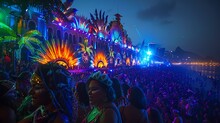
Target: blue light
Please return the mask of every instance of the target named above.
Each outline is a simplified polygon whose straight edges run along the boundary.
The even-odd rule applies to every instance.
[[[147,55],[152,55],[152,52],[151,51],[147,51]]]
[[[104,38],[104,34],[100,32],[98,34],[99,38]]]

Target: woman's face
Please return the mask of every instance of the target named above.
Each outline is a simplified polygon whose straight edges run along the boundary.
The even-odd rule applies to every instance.
[[[100,86],[98,81],[94,80],[91,80],[89,84],[88,90],[89,100],[90,104],[93,106],[99,106],[103,104],[107,101],[107,98],[105,90]]]
[[[30,81],[31,83],[30,95],[32,96],[32,101],[33,105],[37,106],[42,105],[46,105],[50,103],[50,96],[48,92],[44,86],[44,85],[41,78],[40,78],[35,72],[32,76]]]

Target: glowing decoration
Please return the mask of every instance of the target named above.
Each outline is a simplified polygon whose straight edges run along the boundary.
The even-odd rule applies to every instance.
[[[61,19],[57,17],[55,17],[54,20],[59,23],[63,22],[62,19]]]
[[[113,31],[112,35],[111,36],[111,40],[115,42],[116,43],[117,43],[121,44],[122,40],[122,38],[119,32],[117,31]]]
[[[116,17],[114,21],[111,21],[109,25],[109,37],[113,42],[117,44],[122,45],[122,47],[125,46],[121,44],[126,44],[126,39],[127,39],[125,35],[126,33],[123,28],[122,23],[121,25],[120,18],[123,17],[119,14],[115,14],[115,18]]]
[[[0,35],[1,37],[6,36],[11,36],[16,37],[16,34],[14,30],[5,24],[0,22]]]
[[[85,63],[89,61],[89,56],[90,58],[93,53],[92,47],[93,48],[91,44],[89,47],[88,43],[88,39],[85,39],[83,43],[79,43],[79,44],[81,47],[79,51],[79,53],[82,53],[82,59],[84,63],[85,61]]]
[[[92,45],[89,46],[88,43],[88,39],[85,39],[83,43],[79,43],[79,44],[81,47],[81,52],[86,53],[90,56],[93,52],[92,49]]]
[[[130,66],[130,62],[131,64],[130,59],[131,58],[127,58],[126,61],[126,65]]]
[[[115,58],[114,57],[114,50],[113,52],[112,47],[109,52],[109,57]]]
[[[69,67],[73,67],[78,65],[78,58],[75,58],[74,56],[74,52],[72,52],[68,46],[67,42],[61,41],[57,40],[59,41],[52,40],[52,43],[51,43],[48,41],[46,41],[46,45],[41,45],[41,50],[38,50],[37,54],[34,58],[33,56],[33,60],[39,62],[43,64],[45,64],[49,62],[57,62],[59,64],[66,66],[67,68]]]
[[[136,65],[136,60],[134,58],[132,61],[132,65]]]
[[[51,1],[54,2],[50,4],[53,6],[49,7],[54,11],[47,11],[48,15],[50,12],[51,14],[54,18],[55,21],[59,23],[60,22],[72,22],[74,17],[75,17],[77,10],[78,9],[72,8],[71,7],[71,6],[73,2],[73,0],[69,1],[69,0],[63,3],[61,2],[63,1]],[[48,5],[49,5],[49,4],[45,4]],[[59,5],[56,5],[57,4]]]
[[[152,52],[151,51],[147,51],[147,55],[152,55]]]
[[[88,24],[86,19],[85,21],[84,17],[83,19],[82,17],[77,19],[78,18],[74,17],[74,21],[75,22],[71,23],[71,27],[75,28],[73,29],[78,29],[84,31],[84,32],[88,32],[89,30]]]
[[[112,47],[109,52],[109,63],[112,64],[113,64],[114,60],[114,50],[113,52]]]
[[[100,52],[96,53],[98,54],[95,54],[93,62],[93,66],[96,67],[100,68],[107,67],[108,63],[108,61],[104,53]]]
[[[90,30],[89,28],[90,31],[88,32],[95,34],[96,34],[100,37],[106,39],[108,34],[107,27],[108,16],[105,16],[105,12],[102,13],[101,9],[98,14],[97,8],[95,11],[95,17],[91,14],[90,13],[91,19],[89,21],[90,27],[89,25]],[[102,35],[99,34],[101,33]]]
[[[8,12],[7,14],[6,11],[4,9],[0,8],[0,22],[5,22],[5,18],[6,19],[5,17],[7,16]]]
[[[115,61],[115,66],[118,66],[122,64],[122,58],[120,53],[117,53]]]
[[[20,49],[24,47],[26,47],[33,55],[35,51],[35,48],[33,47],[34,43],[35,45],[39,45],[41,43],[39,39],[38,39],[33,36],[41,36],[41,33],[39,31],[35,30],[31,30],[27,32],[19,39],[18,44]]]
[[[98,32],[99,39],[100,38],[105,38],[104,34],[102,32]]]
[[[32,53],[30,54],[34,54],[35,52],[34,44],[35,45],[39,45],[40,43],[39,39],[38,39],[33,36],[41,36],[41,33],[39,31],[35,30],[31,30],[25,33],[21,36],[16,35],[15,31],[13,30],[8,26],[3,23],[0,22],[0,35],[2,38],[1,37],[0,42],[11,42],[13,41],[18,44],[19,47],[20,48],[15,51],[16,55],[14,56],[19,60],[21,57],[21,50],[24,46],[25,47]]]

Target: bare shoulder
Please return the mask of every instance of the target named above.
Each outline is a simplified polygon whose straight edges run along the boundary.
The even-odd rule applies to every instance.
[[[116,112],[112,109],[110,108],[108,108],[104,110],[100,118],[100,123],[117,123],[118,120],[116,119],[118,119],[117,116]]]

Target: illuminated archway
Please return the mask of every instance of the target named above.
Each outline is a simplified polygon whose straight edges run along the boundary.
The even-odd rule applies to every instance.
[[[103,52],[99,52],[95,54],[93,62],[93,66],[95,67],[99,67],[100,69],[100,65],[102,67],[107,67],[108,63],[108,61],[105,54]]]
[[[66,68],[69,68],[68,64],[65,60],[59,59],[54,62],[57,63],[62,66]]]
[[[120,53],[117,53],[115,61],[115,66],[118,66],[122,64],[122,58]]]
[[[103,68],[104,66],[104,65],[103,61],[99,61],[97,65],[98,68]]]

